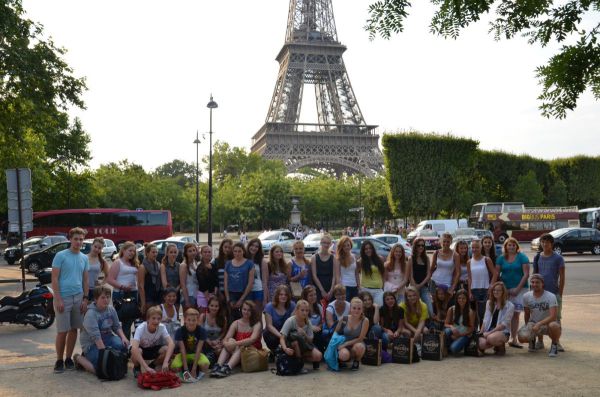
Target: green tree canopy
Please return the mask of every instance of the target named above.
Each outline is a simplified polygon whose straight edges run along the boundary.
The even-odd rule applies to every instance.
[[[156,168],[154,174],[159,177],[170,178],[174,178],[180,187],[195,186],[196,168],[195,164],[186,162],[178,159],[173,160],[173,161],[163,164]],[[200,175],[202,173],[198,170]]]
[[[526,173],[518,176],[514,190],[514,200],[524,202],[526,206],[539,206],[543,203],[544,196],[541,185],[537,181],[535,171],[530,170]]]
[[[457,38],[462,30],[471,24],[478,21],[486,14],[494,12],[496,17],[490,23],[490,29],[497,41],[503,38],[510,39],[517,35],[521,35],[527,38],[530,44],[538,44],[544,47],[553,41],[563,44],[560,50],[549,59],[548,63],[536,69],[537,77],[542,87],[540,110],[545,117],[565,118],[567,111],[575,109],[579,97],[586,89],[590,88],[596,100],[600,99],[600,23],[596,15],[600,8],[600,0],[569,0],[558,2],[541,0],[537,1],[513,0],[431,0],[436,9],[430,25],[430,31],[446,38]],[[379,0],[369,6],[369,18],[365,27],[372,39],[378,35],[385,38],[402,31],[412,3],[408,0]]]

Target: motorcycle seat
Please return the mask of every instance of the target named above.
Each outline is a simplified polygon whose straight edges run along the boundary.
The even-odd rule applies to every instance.
[[[6,296],[1,299],[0,300],[0,306],[19,306],[19,302],[23,299],[20,297],[14,297]]]

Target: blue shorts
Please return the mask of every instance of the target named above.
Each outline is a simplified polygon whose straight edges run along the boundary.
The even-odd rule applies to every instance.
[[[264,291],[262,290],[258,291],[251,291],[248,297],[248,299],[254,301],[258,301],[262,302],[264,298]]]

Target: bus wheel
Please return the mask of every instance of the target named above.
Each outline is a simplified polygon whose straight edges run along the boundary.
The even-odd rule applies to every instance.
[[[505,234],[501,234],[498,238],[499,243],[503,244],[508,238],[508,235]]]

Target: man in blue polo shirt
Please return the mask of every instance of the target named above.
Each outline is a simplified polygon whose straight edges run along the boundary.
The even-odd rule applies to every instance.
[[[71,370],[75,368],[72,358],[73,351],[77,340],[78,330],[83,324],[83,315],[87,308],[87,297],[83,292],[88,290],[88,276],[89,262],[87,256],[80,252],[86,232],[80,228],[74,228],[69,231],[70,247],[56,254],[52,264],[52,286],[54,293],[54,307],[56,315],[56,325],[57,329],[56,344],[57,359],[54,369],[54,373],[63,373],[64,369]],[[66,359],[63,360],[65,351],[66,346]]]

